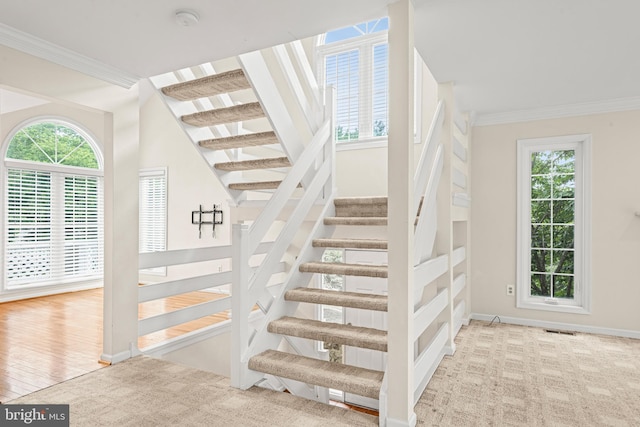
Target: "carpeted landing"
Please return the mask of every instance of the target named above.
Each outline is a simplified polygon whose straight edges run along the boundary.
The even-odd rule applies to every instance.
[[[578,333],[574,336],[546,332],[542,329],[503,324],[472,321],[470,326],[462,328],[456,340],[457,350],[453,357],[445,357],[415,408],[419,426],[640,426],[640,340]],[[17,399],[9,403],[71,403],[71,426],[377,426],[376,417],[255,387],[245,391],[230,388],[228,379],[214,374],[146,357],[138,357]]]
[[[161,360],[140,356],[113,366],[107,367],[15,400],[9,403],[25,403],[70,404],[70,425],[75,426],[117,426],[121,427],[162,426],[222,426],[226,427],[291,426],[378,426],[378,417],[303,399],[287,394],[256,387],[243,391],[230,387],[228,378]]]

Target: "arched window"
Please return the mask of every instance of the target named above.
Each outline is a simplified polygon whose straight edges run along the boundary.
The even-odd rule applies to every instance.
[[[102,158],[95,142],[77,126],[62,120],[47,119],[30,122],[14,131],[5,145],[4,202],[4,288],[11,289],[101,279],[103,270],[103,225]]]
[[[364,23],[327,32],[321,40],[321,44],[318,48],[320,69],[319,73],[320,79],[325,86],[333,85],[336,90],[336,140],[340,142],[359,141],[388,136],[388,49],[387,36],[389,23],[387,18],[381,18]]]

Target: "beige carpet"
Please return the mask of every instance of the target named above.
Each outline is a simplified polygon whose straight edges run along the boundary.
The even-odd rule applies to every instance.
[[[584,334],[573,336],[546,333],[541,329],[473,321],[469,327],[463,327],[457,338],[457,351],[453,357],[446,357],[416,407],[419,426],[640,426],[640,340]],[[306,426],[377,426],[377,418],[308,401],[286,394],[255,388],[243,392],[228,387],[228,379],[216,375],[149,358],[137,358],[83,376],[15,400],[9,403],[70,403],[72,425],[77,426]]]
[[[640,340],[628,339],[578,333],[574,336],[548,333],[541,329],[494,323],[491,327],[487,323],[473,321],[469,327],[463,327],[457,338],[457,351],[453,357],[445,357],[415,409],[421,426],[640,426]]]
[[[377,417],[315,402],[287,394],[254,387],[246,391],[230,388],[228,379],[214,374],[147,357],[139,357],[105,368],[9,402],[13,403],[70,403],[70,425],[80,427],[117,426],[121,427],[164,426],[222,426],[226,427],[247,426],[318,426],[377,426]]]

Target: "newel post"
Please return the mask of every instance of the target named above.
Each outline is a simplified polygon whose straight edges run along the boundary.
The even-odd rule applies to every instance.
[[[236,388],[246,389],[250,386],[246,380],[248,370],[246,353],[248,349],[249,339],[249,320],[250,308],[248,303],[249,255],[248,249],[249,237],[249,224],[232,224],[232,231],[232,328],[231,371],[231,385]]]

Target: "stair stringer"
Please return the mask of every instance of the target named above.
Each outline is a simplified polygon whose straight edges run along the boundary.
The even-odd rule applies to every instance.
[[[293,165],[304,151],[304,144],[300,141],[306,141],[310,140],[310,135],[302,135],[291,121],[289,111],[283,100],[275,83],[270,70],[266,62],[262,51],[254,51],[239,56],[238,60],[258,99],[266,114],[271,126],[278,137],[286,155]]]
[[[223,151],[213,151],[204,149],[199,146],[199,141],[216,137],[211,129],[207,128],[200,128],[186,124],[179,118],[183,115],[189,114],[200,111],[195,102],[191,102],[179,101],[164,95],[160,88],[181,82],[176,75],[177,71],[149,78],[164,104],[173,115],[177,123],[210,169],[222,185],[232,201],[236,204],[245,198],[243,192],[228,188],[230,181],[230,175],[222,173],[216,170],[213,166],[215,162],[233,160]],[[211,67],[210,71],[215,74],[215,70]]]
[[[255,332],[246,351],[241,356],[240,363],[247,372],[243,380],[242,388],[247,388],[256,383],[264,377],[263,373],[248,370],[248,362],[250,358],[264,351],[271,349],[277,349],[283,339],[282,335],[270,334],[267,329],[269,322],[284,316],[293,316],[300,303],[285,301],[284,294],[289,290],[300,286],[309,285],[314,277],[313,273],[303,273],[299,271],[299,267],[302,263],[307,262],[322,256],[324,248],[313,248],[312,241],[322,235],[329,235],[333,233],[335,227],[324,225],[323,220],[325,216],[335,215],[335,208],[333,204],[333,196],[330,196],[326,203],[301,249],[300,254],[292,265],[284,285],[274,300],[265,316],[263,325]]]

